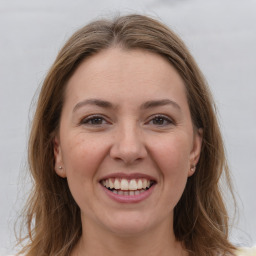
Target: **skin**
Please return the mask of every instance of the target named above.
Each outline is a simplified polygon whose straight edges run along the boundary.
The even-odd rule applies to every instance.
[[[65,97],[61,118],[59,134],[55,138],[54,152],[56,164],[55,168],[58,175],[68,180],[70,190],[81,211],[83,233],[81,239],[70,255],[187,255],[180,242],[176,241],[173,231],[173,211],[183,192],[188,178],[194,171],[191,167],[197,164],[200,155],[202,131],[195,129],[192,123],[183,81],[174,68],[162,56],[142,50],[126,50],[116,47],[103,51],[85,60],[77,69],[68,82]],[[99,181],[105,176],[116,172],[148,174],[154,178],[156,182],[154,189],[149,197],[138,203],[120,203],[108,197]],[[168,104],[145,106],[146,101],[171,100]],[[85,102],[92,99],[107,101],[111,106],[95,104],[95,101]]]

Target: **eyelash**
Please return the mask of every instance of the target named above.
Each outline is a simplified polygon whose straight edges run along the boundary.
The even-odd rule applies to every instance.
[[[169,126],[170,125],[175,124],[173,120],[165,115],[157,114],[158,115],[154,115],[149,118],[149,121],[146,122],[146,126],[147,124],[156,126],[161,127]],[[94,114],[96,115],[91,115],[82,119],[80,123],[80,124],[84,125],[95,126],[100,126],[105,124],[109,124],[111,123],[107,121],[106,118],[100,115]],[[160,121],[163,123],[159,124],[153,123],[156,121]],[[95,122],[96,121],[96,123],[92,123]],[[101,123],[97,123],[97,122],[99,122]]]
[[[82,119],[80,123],[81,124],[94,126],[98,126],[103,125],[102,121],[103,122],[105,122],[104,124],[105,124],[110,123],[105,120],[107,119],[100,115],[91,115],[87,117]],[[100,120],[101,120],[101,121],[100,125],[99,123],[93,123],[96,119],[96,122]]]
[[[154,125],[162,127],[167,126],[175,123],[174,122],[171,118],[170,118],[164,115],[158,114],[159,115],[155,115],[149,118],[151,119],[146,123],[149,124],[152,122],[156,121],[158,118],[158,122],[160,120],[164,123],[160,124],[153,124],[155,123],[151,124]]]

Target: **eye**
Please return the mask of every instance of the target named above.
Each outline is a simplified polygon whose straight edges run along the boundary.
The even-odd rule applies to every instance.
[[[86,117],[81,120],[81,124],[86,125],[95,126],[99,126],[110,123],[103,117],[99,115],[93,115]]]
[[[166,126],[170,125],[174,123],[170,118],[164,115],[156,115],[152,117],[147,123],[151,125],[158,126]]]

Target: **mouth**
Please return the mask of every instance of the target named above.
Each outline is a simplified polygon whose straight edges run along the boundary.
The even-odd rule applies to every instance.
[[[107,178],[100,181],[100,184],[108,190],[114,194],[122,196],[137,196],[144,193],[157,183],[156,182],[156,181],[145,178],[128,179],[124,178]]]

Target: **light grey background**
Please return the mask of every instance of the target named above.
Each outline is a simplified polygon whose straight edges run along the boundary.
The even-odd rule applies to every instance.
[[[13,251],[14,239],[13,225],[20,211],[21,206],[25,199],[25,192],[29,187],[29,182],[24,184],[24,174],[26,159],[26,152],[29,124],[29,110],[31,115],[31,100],[62,45],[76,29],[96,18],[136,12],[143,14],[147,14],[159,19],[168,25],[182,37],[194,56],[207,79],[215,97],[219,112],[219,117],[225,141],[228,157],[234,180],[240,213],[240,218],[232,232],[231,241],[237,244],[250,246],[256,243],[256,169],[255,165],[256,153],[256,0],[250,0],[113,0],[100,1],[78,0],[0,0],[0,171],[1,175],[0,184],[0,255]]]

